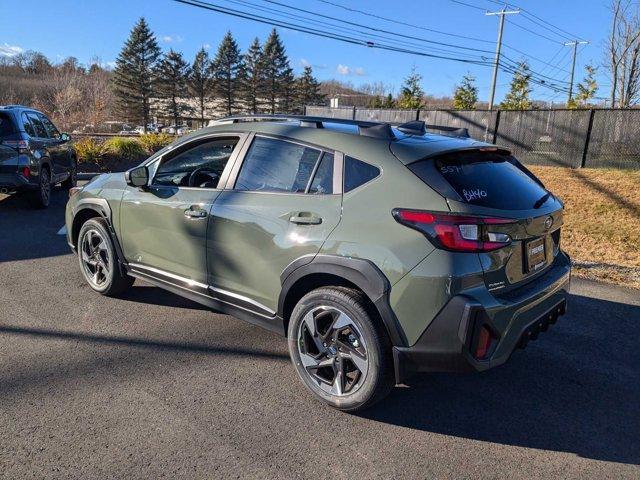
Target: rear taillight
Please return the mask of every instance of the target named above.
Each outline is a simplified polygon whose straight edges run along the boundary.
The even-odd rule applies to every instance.
[[[392,211],[394,218],[400,223],[421,232],[438,247],[446,250],[462,252],[485,252],[499,249],[509,245],[512,241],[508,234],[492,231],[492,226],[515,223],[517,220],[501,218],[455,215],[446,213],[404,209],[397,208]]]
[[[22,140],[5,140],[1,143],[6,146],[14,149],[20,153],[28,153],[29,151],[29,145],[28,141]]]
[[[473,354],[476,359],[481,360],[487,358],[493,348],[494,342],[497,340],[493,334],[485,324],[480,329],[478,335],[475,347]]]
[[[22,176],[28,179],[30,176],[30,168],[28,167],[23,167],[21,171]]]

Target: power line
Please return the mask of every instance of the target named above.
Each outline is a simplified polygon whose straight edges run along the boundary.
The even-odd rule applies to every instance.
[[[515,26],[532,34],[556,44],[561,43],[562,43],[562,41],[554,39],[535,31],[521,25],[515,22],[511,21],[510,23]]]
[[[486,9],[479,7],[476,5],[469,4],[462,1],[456,0],[449,0],[453,3],[459,4],[467,7],[472,8],[483,11],[486,11]]]
[[[383,43],[360,38],[349,35],[331,33],[304,25],[297,24],[276,18],[268,17],[250,12],[243,11],[200,0],[174,0],[176,2],[248,20],[289,29],[325,38],[341,41],[347,43],[390,51],[415,55],[431,58],[444,59],[464,63],[488,66],[493,64],[482,56],[480,60],[476,59],[460,58],[459,56],[439,55],[428,53],[407,48],[397,47]],[[533,83],[541,85],[553,90],[557,90],[561,87],[552,84],[548,84],[546,81],[533,78]],[[513,73],[516,69],[509,64],[504,65],[500,64],[500,69],[507,72]]]
[[[339,4],[328,0],[315,0],[317,1],[343,9],[347,11],[355,12],[367,16],[396,24],[405,26],[443,35],[490,44],[494,43],[493,41],[462,35],[452,33],[434,29],[425,27],[418,25],[382,16],[358,9]]]
[[[524,17],[532,17],[544,23],[550,27],[564,34],[563,37],[566,39],[572,39],[576,38],[580,40],[584,40],[584,39],[573,34],[532,13],[530,11],[520,7],[514,4],[505,3],[497,0],[486,0],[495,4],[510,6],[508,7],[513,8],[519,8],[522,12]],[[543,28],[549,29],[547,26]]]

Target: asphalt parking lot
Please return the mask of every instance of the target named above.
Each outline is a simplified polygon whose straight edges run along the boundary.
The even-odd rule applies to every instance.
[[[1,478],[391,478],[640,478],[640,296],[637,291],[575,280],[567,315],[525,350],[516,351],[507,365],[482,374],[419,376],[406,387],[398,387],[386,401],[359,416],[340,413],[318,403],[306,392],[289,362],[285,339],[233,318],[208,311],[198,305],[140,282],[122,299],[109,299],[93,293],[81,278],[77,262],[60,234],[67,192],[57,190],[48,211],[33,210],[22,198],[0,196],[0,470]]]

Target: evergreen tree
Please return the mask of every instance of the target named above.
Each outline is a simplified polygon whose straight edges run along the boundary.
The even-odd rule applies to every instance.
[[[244,69],[242,95],[249,112],[254,114],[259,113],[262,102],[260,96],[262,94],[264,85],[264,75],[262,61],[263,49],[257,36],[252,43],[244,57]]]
[[[318,105],[324,103],[324,95],[320,94],[320,83],[314,78],[311,66],[305,66],[302,76],[297,79],[297,97],[298,111],[303,112],[306,105]]]
[[[294,109],[296,109],[297,88],[296,80],[292,68],[288,67],[283,72],[281,82],[282,87],[281,92],[279,106],[279,110],[283,113],[293,113]]]
[[[596,81],[597,68],[590,65],[585,65],[585,77],[583,81],[577,85],[577,92],[574,98],[568,102],[568,108],[583,108],[588,106],[590,100],[595,97],[598,89],[597,79]]]
[[[385,99],[383,103],[383,108],[392,109],[397,107],[397,104],[393,97],[393,96],[390,92]]]
[[[293,80],[293,76],[287,73],[290,69],[289,61],[283,44],[275,28],[274,28],[265,43],[263,50],[262,63],[264,74],[264,91],[270,113],[276,113],[278,106],[278,101],[284,92],[293,91],[290,84]]]
[[[523,110],[532,108],[532,103],[529,96],[531,92],[530,82],[531,76],[529,66],[525,60],[518,65],[518,67],[514,73],[509,92],[508,92],[500,106],[501,109],[510,110]]]
[[[421,86],[422,76],[416,70],[415,65],[409,74],[405,79],[401,91],[400,97],[398,101],[398,105],[400,108],[411,109],[417,109],[421,107],[424,94]]]
[[[150,99],[154,93],[155,83],[155,68],[161,52],[154,35],[150,30],[143,16],[133,28],[130,35],[116,61],[116,65],[113,74],[113,85],[119,108],[125,115],[133,120],[142,122],[145,132],[150,119]]]
[[[186,97],[188,93],[187,83],[187,79],[189,75],[189,65],[184,59],[182,54],[171,49],[168,53],[165,54],[159,63],[157,69],[157,89],[160,98],[169,100],[169,111],[173,119],[173,123],[177,128],[182,113],[189,108],[180,99]]]
[[[222,41],[212,64],[212,68],[214,83],[214,90],[217,96],[222,97],[228,115],[231,115],[233,111],[237,109],[240,89],[242,83],[243,65],[243,59],[238,46],[230,31],[228,31]]]
[[[454,93],[453,104],[454,109],[459,110],[474,110],[478,99],[478,89],[475,84],[475,78],[470,73],[464,76],[460,85],[456,86]]]
[[[196,55],[192,65],[190,69],[190,73],[188,79],[188,89],[190,94],[198,100],[198,107],[201,123],[204,127],[204,115],[206,102],[210,95],[213,88],[211,63],[209,56],[206,50],[203,47]]]

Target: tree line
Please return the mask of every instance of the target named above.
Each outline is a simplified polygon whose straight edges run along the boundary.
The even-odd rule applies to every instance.
[[[208,103],[218,101],[228,116],[237,113],[301,113],[306,105],[324,104],[324,97],[320,92],[320,83],[315,79],[311,66],[305,66],[302,74],[296,78],[287,56],[285,47],[276,29],[272,30],[263,45],[256,37],[246,53],[242,53],[231,32],[227,32],[213,57],[203,48],[197,52],[192,62],[185,60],[183,54],[172,49],[163,54],[145,19],[141,18],[133,28],[118,57],[113,72],[113,83],[118,109],[124,116],[142,122],[145,127],[150,123],[154,100],[159,99],[166,103],[166,109],[177,126],[184,115],[195,113],[204,123]],[[195,99],[197,105],[193,107],[183,100],[187,98]]]

